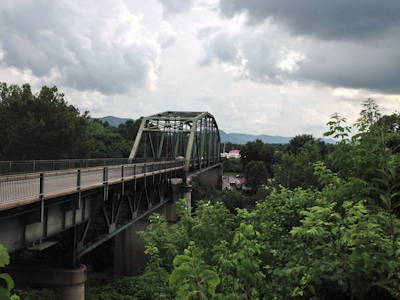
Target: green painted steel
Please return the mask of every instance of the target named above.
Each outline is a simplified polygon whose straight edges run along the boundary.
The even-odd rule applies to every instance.
[[[190,173],[197,173],[203,169],[220,164],[220,138],[217,124],[213,115],[207,112],[186,112],[168,111],[143,118],[129,157],[129,162],[139,158],[152,158],[173,157],[178,160],[180,159],[185,160],[185,172],[184,179],[186,179]]]
[[[72,266],[76,260],[125,229],[138,220],[146,216],[170,200],[172,191],[171,183],[172,179],[182,177],[183,161],[172,160],[130,165],[117,166],[65,172],[61,174],[33,174],[28,176],[35,177],[33,182],[23,176],[15,177],[13,181],[1,182],[6,189],[13,187],[22,187],[27,179],[30,185],[40,187],[37,191],[30,188],[26,190],[27,194],[19,193],[16,198],[8,198],[6,202],[0,202],[0,241],[10,253],[39,244],[43,241],[65,241],[63,233],[73,231],[73,241],[75,246],[70,246]]]
[[[53,239],[58,235],[60,240],[64,240],[62,233],[71,233],[73,244],[70,248],[71,254],[70,264],[75,266],[77,259],[111,238],[135,222],[171,200],[173,179],[182,178],[184,182],[190,177],[211,169],[220,165],[220,136],[215,119],[209,112],[165,112],[143,118],[129,158],[121,159],[41,161],[15,162],[0,162],[0,192],[0,242],[5,245],[10,253],[43,241]]]

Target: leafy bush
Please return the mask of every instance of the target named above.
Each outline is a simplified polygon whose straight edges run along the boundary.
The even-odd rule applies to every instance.
[[[12,295],[11,292],[13,290],[14,286],[14,282],[9,274],[5,273],[1,273],[0,276],[0,298],[3,299],[11,299],[16,300],[20,298],[16,295]],[[0,244],[0,268],[3,268],[10,263],[10,258],[6,248],[4,248],[4,246]]]

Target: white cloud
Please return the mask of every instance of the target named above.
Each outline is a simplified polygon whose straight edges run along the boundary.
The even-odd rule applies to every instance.
[[[215,94],[212,90],[207,87],[204,87],[196,93],[195,98],[196,100],[201,101],[210,101],[214,98]]]
[[[277,62],[277,67],[283,71],[287,71],[288,73],[292,73],[298,70],[299,68],[299,63],[305,59],[305,57],[302,53],[287,49],[284,46],[281,50],[281,54],[282,54],[281,60]]]
[[[157,0],[163,5],[164,9],[164,13],[168,16],[169,15],[175,15],[180,14],[186,12],[192,8],[194,4],[195,0]]]
[[[321,138],[332,113],[338,112],[347,118],[350,125],[358,116],[362,101],[370,97],[375,98],[383,113],[390,113],[399,108],[400,56],[399,20],[392,17],[393,1],[374,12],[375,4],[369,4],[353,15],[337,13],[341,10],[332,1],[317,8],[305,5],[309,13],[315,10],[321,14],[306,18],[307,10],[300,7],[304,0],[289,6],[292,1],[224,0],[156,0],[136,1],[78,0],[40,1],[5,0],[0,7],[0,80],[12,84],[30,83],[36,92],[44,85],[57,86],[68,101],[82,111],[89,110],[94,118],[109,115],[133,118],[165,111],[208,111],[214,115],[220,128],[227,132],[292,136],[307,133]],[[345,27],[357,19],[360,25],[350,29]],[[388,12],[388,20],[379,17]]]
[[[129,13],[123,1],[86,1],[84,6],[79,6],[73,1],[41,1],[39,5],[35,3],[16,1],[20,6],[11,6],[1,10],[1,24],[2,30],[0,36],[3,55],[2,61],[4,65],[22,70],[28,69],[32,71],[33,76],[44,79],[49,78],[62,84],[81,90],[99,91],[105,94],[122,93],[143,88],[153,87],[157,80],[156,72],[159,65],[160,46],[157,42],[153,33],[140,24],[140,17]]]
[[[163,20],[160,24],[160,28],[158,33],[156,34],[158,43],[163,47],[167,47],[172,45],[175,41],[177,36],[177,33],[168,22],[164,21]]]
[[[340,88],[336,88],[332,90],[332,95],[336,97],[342,97],[350,99],[354,99],[359,96],[360,92],[358,89]]]

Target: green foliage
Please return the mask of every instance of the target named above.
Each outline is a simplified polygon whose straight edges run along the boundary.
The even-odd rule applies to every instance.
[[[128,140],[124,139],[122,135],[118,133],[116,128],[109,126],[105,123],[103,124],[100,120],[95,120],[90,122],[87,130],[88,146],[88,150],[87,154],[88,158],[99,158],[128,157],[133,143],[133,141]]]
[[[210,184],[202,178],[200,177],[195,177],[191,180],[192,190],[192,196],[191,194],[192,203],[196,205],[196,201],[197,202],[201,200],[210,200],[214,202],[215,198],[218,198],[218,190],[214,186]]]
[[[218,202],[222,202],[233,214],[237,208],[245,208],[252,209],[255,205],[255,201],[247,196],[243,193],[235,190],[231,191],[222,190],[218,190],[213,186],[200,177],[195,177],[191,182],[193,188],[192,195],[192,206],[196,208],[198,203],[203,200],[207,203],[214,204]]]
[[[264,144],[261,140],[257,139],[257,140],[253,142],[249,142],[244,145],[241,150],[241,162],[244,170],[248,164],[252,161],[260,161],[264,162],[266,168],[268,173],[273,177],[273,167],[272,167],[275,162],[274,157],[275,152],[273,147],[268,144]]]
[[[190,247],[185,252],[186,255],[177,255],[173,261],[174,269],[170,277],[170,286],[178,288],[176,299],[204,299],[215,295],[215,290],[220,282],[220,280],[216,272],[200,258],[201,254],[200,248],[195,248],[193,242]]]
[[[326,135],[342,139],[328,158],[321,143],[307,136],[297,138],[283,155],[281,162],[275,169],[276,181],[282,184],[260,189],[257,193],[258,203],[235,191],[218,191],[197,178],[192,182],[194,190],[192,199],[196,202],[195,211],[189,211],[185,199],[176,203],[180,221],[171,227],[161,215],[151,215],[149,228],[141,234],[149,259],[143,273],[135,277],[114,278],[100,277],[88,281],[87,299],[286,299],[399,299],[400,273],[400,190],[399,115],[381,116],[374,101],[368,98],[355,125],[347,127],[346,120],[336,113],[328,124],[329,130]],[[275,157],[261,141],[247,143],[242,149],[242,164],[251,172],[245,176],[258,182],[275,162]],[[102,147],[113,139],[128,139],[137,124],[130,122],[115,130],[97,120],[88,124],[88,136],[96,155],[103,155]],[[2,99],[9,99],[10,106],[23,107],[34,100],[28,86],[8,88],[2,85]],[[20,119],[27,124],[35,118],[27,115]],[[9,263],[0,247],[0,262]],[[122,141],[113,151],[125,151]],[[353,137],[349,136],[353,128],[359,130]],[[44,94],[49,96],[56,91],[45,90]],[[0,113],[6,110],[1,104]],[[3,134],[1,142],[6,141]]]
[[[324,136],[330,136],[332,135],[334,139],[341,138],[342,142],[344,142],[348,141],[347,137],[351,131],[351,127],[349,126],[342,126],[342,123],[345,123],[348,119],[341,117],[337,112],[330,116],[332,120],[327,123],[329,127],[329,131],[325,133],[324,132]]]
[[[400,221],[398,217],[399,197],[399,171],[400,159],[395,144],[388,145],[388,141],[397,141],[398,137],[395,122],[377,121],[381,119],[373,103],[369,100],[356,125],[361,131],[350,139],[346,135],[351,128],[343,125],[344,119],[336,115],[336,120],[329,124],[331,134],[344,138],[329,158],[338,172],[334,173],[323,163],[316,160],[321,158],[320,145],[314,142],[305,143],[296,155],[286,153],[288,162],[295,161],[311,174],[311,168],[315,168],[314,178],[319,180],[319,189],[310,188],[311,184],[302,188],[288,189],[280,185],[265,191],[266,199],[259,202],[250,212],[245,209],[237,209],[236,214],[230,213],[218,199],[224,194],[215,194],[210,202],[200,202],[196,210],[191,214],[183,208],[186,203],[182,203],[181,220],[170,229],[175,238],[167,241],[176,246],[179,240],[180,250],[185,243],[189,251],[179,250],[174,262],[175,268],[169,280],[172,285],[179,290],[178,297],[185,298],[205,296],[220,299],[329,299],[333,297],[343,299],[387,299],[400,298],[399,289]],[[202,263],[207,270],[211,270],[214,278],[218,275],[219,284],[215,286],[215,294],[211,293],[204,282],[196,276]],[[205,194],[213,194],[211,189]]]
[[[254,160],[249,162],[246,166],[244,170],[244,175],[247,181],[246,180],[246,185],[248,185],[253,188],[251,190],[256,191],[261,185],[266,184],[267,181],[270,176],[267,170],[265,163],[262,161],[256,161]]]
[[[16,85],[9,86],[5,83],[0,83],[0,160],[62,159],[79,158],[128,157],[141,120],[136,121],[130,120],[116,128],[111,126],[105,121],[104,125],[100,120],[89,121],[89,111],[81,115],[78,109],[64,101],[64,94],[60,93],[55,86],[51,88],[44,86],[39,93],[33,94],[29,84],[25,84],[20,87]]]
[[[84,153],[84,143],[76,143],[77,138],[84,141],[86,127],[88,122],[86,115],[80,116],[78,109],[64,101],[64,95],[58,92],[57,87],[49,88],[44,86],[38,94],[33,95],[29,84],[24,84],[21,88],[15,85],[8,86],[4,83],[1,83],[0,88],[1,99],[0,104],[0,159],[7,160],[40,159],[51,158],[55,159],[77,157]]]
[[[240,158],[232,158],[234,157],[227,159],[224,163],[224,172],[241,173],[242,171],[242,166],[240,160]]]
[[[142,239],[146,247],[145,253],[150,255],[150,262],[155,263],[169,271],[173,270],[172,269],[172,262],[175,256],[178,254],[179,250],[183,250],[184,246],[178,249],[176,239],[180,239],[174,233],[170,234],[170,229],[166,220],[164,216],[159,214],[154,214],[149,217],[150,223],[146,231],[140,232],[139,231],[139,235]]]
[[[9,274],[5,273],[1,273],[0,276],[0,283],[1,281],[0,290],[0,299],[9,299],[16,300],[20,298],[16,295],[12,295],[11,292],[13,290],[14,286],[14,282]],[[8,254],[6,248],[4,248],[0,243],[0,268],[3,268],[10,263],[9,255]]]
[[[277,183],[292,190],[298,187],[306,189],[309,188],[315,188],[319,187],[318,177],[314,175],[314,164],[323,159],[322,158],[320,152],[320,144],[315,141],[310,141],[305,143],[302,147],[296,150],[297,154],[290,152],[283,154],[281,159],[281,163],[276,165],[274,169],[275,177]]]
[[[298,135],[291,139],[285,148],[284,153],[290,153],[294,155],[295,155],[299,154],[302,149],[307,143],[316,141],[312,135],[304,134],[302,135]]]
[[[286,154],[290,154],[296,156],[300,153],[307,144],[318,144],[318,149],[319,155],[323,161],[327,155],[332,151],[334,147],[330,144],[327,144],[319,139],[315,139],[312,135],[304,134],[293,137],[287,145],[285,145],[284,153]]]
[[[40,290],[36,289],[25,288],[23,289],[16,289],[15,292],[22,300],[44,300],[42,299],[51,300],[62,300],[62,296],[51,290],[45,288]]]
[[[85,299],[90,300],[133,300],[140,299],[135,296],[135,293],[140,285],[140,283],[136,278],[130,277],[112,278],[114,277],[105,277],[99,282],[93,285],[94,281],[93,280],[87,283],[85,290]],[[94,274],[95,278],[99,278],[98,274]]]
[[[133,144],[140,126],[143,116],[135,121],[131,119],[130,119],[124,123],[119,125],[117,129],[117,133],[121,134],[124,139],[128,141],[131,141],[131,144]]]

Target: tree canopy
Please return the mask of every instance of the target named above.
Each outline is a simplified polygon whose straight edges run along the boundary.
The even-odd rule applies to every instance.
[[[39,93],[35,95],[31,93],[31,88],[29,84],[24,84],[21,88],[15,85],[8,86],[4,83],[0,83],[0,90],[1,99],[0,106],[0,137],[1,145],[0,156],[2,160],[15,160],[38,159],[52,158],[53,159],[78,157],[85,152],[85,144],[76,141],[85,141],[88,122],[86,115],[81,116],[78,109],[71,105],[67,104],[62,93],[59,93],[56,87],[51,88],[43,87]]]
[[[179,298],[256,299],[398,299],[400,256],[400,221],[397,210],[400,205],[399,193],[400,155],[387,145],[387,141],[399,140],[399,134],[378,121],[381,117],[370,119],[370,115],[377,115],[377,109],[367,101],[366,110],[354,126],[360,131],[350,139],[343,135],[343,119],[337,115],[329,124],[330,129],[327,135],[338,135],[344,138],[329,156],[340,172],[334,173],[321,161],[314,163],[315,175],[322,185],[320,189],[304,187],[290,190],[281,186],[268,188],[270,192],[265,199],[260,199],[254,210],[237,209],[235,214],[230,214],[218,199],[200,201],[195,212],[187,212],[185,200],[179,204],[181,220],[167,231],[164,218],[154,215],[151,229],[142,234],[148,250],[153,254],[149,265],[144,273],[142,279],[161,274],[169,274],[157,281],[165,283],[159,285],[156,292]],[[310,155],[320,155],[318,144],[308,140],[296,154],[286,153],[289,160],[295,159],[311,162]],[[170,262],[166,265],[155,264],[155,261]],[[143,290],[150,292],[150,286],[144,286]]]
[[[81,114],[78,109],[64,100],[64,94],[60,93],[55,86],[51,88],[44,86],[38,94],[33,94],[29,84],[24,84],[20,87],[16,85],[9,86],[5,83],[0,83],[0,160],[19,160],[52,159],[128,157],[139,127],[140,121],[129,120],[117,128],[110,126],[107,122],[103,123],[99,120],[90,120],[89,111]]]
[[[265,165],[267,171],[270,176],[273,176],[273,172],[274,156],[275,151],[273,147],[268,144],[264,144],[261,140],[257,139],[257,140],[252,142],[248,142],[242,146],[241,153],[241,162],[243,166],[243,169],[246,169],[247,164],[248,164],[252,161],[262,161]]]

